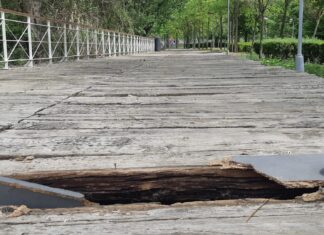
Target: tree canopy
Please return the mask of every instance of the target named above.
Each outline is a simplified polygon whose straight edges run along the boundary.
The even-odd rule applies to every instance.
[[[100,27],[135,33],[142,35],[157,35],[184,39],[188,41],[216,38],[221,42],[227,35],[227,0],[64,0],[60,1],[54,0],[0,0],[0,5],[5,8],[32,13],[38,15],[53,17],[79,23],[90,24]],[[298,21],[298,0],[231,0],[231,30],[230,35],[233,42],[241,40],[255,40],[260,37],[296,37]],[[306,37],[324,38],[324,26],[321,22],[324,14],[324,0],[306,0],[305,5],[305,21],[304,28]]]

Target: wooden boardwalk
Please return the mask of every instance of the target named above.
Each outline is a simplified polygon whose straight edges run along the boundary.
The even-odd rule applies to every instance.
[[[2,129],[11,128],[0,133],[0,174],[7,174],[27,171],[113,168],[116,162],[118,168],[135,167],[167,166],[204,164],[227,156],[245,154],[297,154],[322,153],[324,149],[324,80],[282,69],[265,67],[251,61],[243,61],[238,58],[203,53],[184,52],[180,53],[163,53],[158,55],[126,57],[106,60],[99,59],[32,69],[24,69],[0,72],[0,89],[1,105],[0,123]],[[28,163],[13,160],[33,155],[34,160]]]
[[[30,69],[19,69],[0,72],[0,175],[41,171],[156,167],[171,166],[202,165],[234,155],[299,154],[324,153],[324,79],[283,69],[266,67],[256,62],[243,60],[238,57],[191,51],[173,51],[160,53],[75,62]],[[303,234],[304,228],[312,229],[307,233],[318,234],[323,230],[323,204],[298,204],[287,202],[283,204],[270,205],[250,228],[244,221],[259,204],[225,207],[217,205],[191,206],[134,212],[134,218],[117,210],[113,212],[103,208],[93,212],[75,211],[69,216],[58,211],[40,212],[18,219],[0,219],[0,232],[13,233],[30,232],[34,229],[56,233],[60,228],[63,233],[80,233],[87,222],[93,228],[114,232],[113,227],[123,235],[131,226],[134,234],[195,234],[199,232],[207,234],[226,233],[239,234],[240,229],[250,229],[248,234],[259,234],[260,228],[266,234],[274,234],[273,231],[295,234]],[[229,222],[234,220],[238,230],[230,227]],[[170,226],[179,220],[179,227]],[[42,223],[39,228],[35,221]],[[282,218],[288,219],[283,223]],[[290,213],[287,207],[292,208]]]

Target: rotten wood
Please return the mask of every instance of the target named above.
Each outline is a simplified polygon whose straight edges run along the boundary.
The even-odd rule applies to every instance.
[[[128,203],[149,202],[160,202],[164,204],[171,204],[179,202],[210,200],[238,199],[245,198],[266,198],[291,199],[303,194],[317,191],[318,187],[312,187],[288,188],[255,172],[252,168],[237,168],[239,167],[228,168],[221,166],[203,166],[201,167],[185,167],[163,168],[128,169],[81,171],[49,172],[43,172],[24,175],[12,175],[11,177],[52,187],[70,190],[82,193],[90,201],[102,204]]]

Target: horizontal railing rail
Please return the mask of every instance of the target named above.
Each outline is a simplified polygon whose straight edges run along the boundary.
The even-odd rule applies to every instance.
[[[115,56],[128,55],[153,51],[155,46],[154,38],[145,37],[104,29],[97,28],[90,26],[78,24],[40,17],[36,17],[28,14],[0,8],[1,17],[0,20],[0,69],[8,69],[13,66],[27,66],[32,67],[35,63],[46,62],[50,63],[57,62],[62,62],[71,59],[79,60],[83,58],[89,58]]]

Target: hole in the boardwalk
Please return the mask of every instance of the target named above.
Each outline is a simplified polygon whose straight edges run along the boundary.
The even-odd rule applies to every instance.
[[[149,169],[127,170],[89,171],[71,172],[32,176],[28,176],[25,180],[53,187],[65,189],[83,193],[89,201],[99,203],[103,205],[154,202],[159,202],[163,204],[170,204],[181,202],[234,199],[257,198],[292,199],[305,193],[317,192],[318,188],[288,188],[268,178],[257,173],[252,169],[224,169],[220,167],[184,167],[182,168],[171,168]]]

